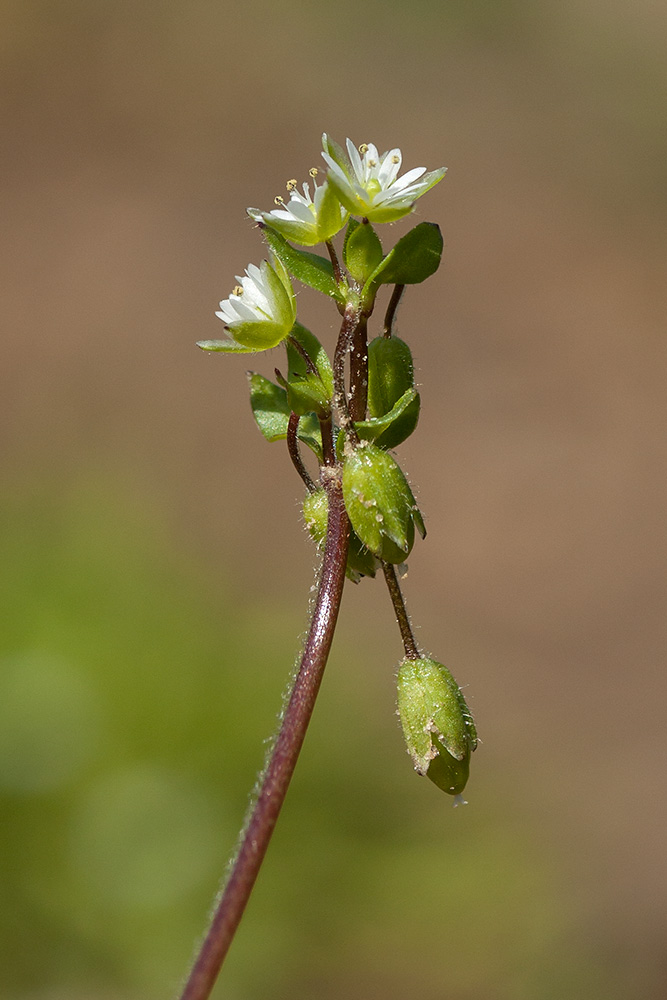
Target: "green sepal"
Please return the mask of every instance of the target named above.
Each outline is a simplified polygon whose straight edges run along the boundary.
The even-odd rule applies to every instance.
[[[420,406],[420,395],[415,389],[408,389],[399,399],[390,411],[382,416],[359,422],[355,422],[355,429],[362,440],[370,441],[384,449],[395,448],[404,441],[414,432],[419,418]]]
[[[334,277],[333,266],[329,260],[319,255],[293,247],[282,235],[267,225],[260,223],[263,234],[273,254],[298,281],[339,301],[343,302],[343,296],[339,290]]]
[[[341,168],[345,174],[349,174],[353,173],[352,166],[346,151],[334,140],[325,132],[322,137],[323,148]]]
[[[331,364],[325,350],[315,335],[299,323],[296,323],[286,343],[288,367],[287,390],[289,405],[294,412],[301,414],[314,412],[323,417],[329,415],[333,390],[333,374]],[[306,352],[317,369],[317,373],[309,371],[305,359],[290,341],[291,337],[297,341]]]
[[[263,436],[270,442],[284,440],[287,436],[288,424],[291,410],[285,389],[273,383],[258,373],[248,372],[251,406],[256,423]],[[322,460],[322,444],[320,426],[315,414],[311,413],[300,418],[297,434],[298,439],[313,451],[321,463]]]
[[[281,324],[263,321],[234,324],[232,332],[235,341],[240,345],[254,351],[267,350],[277,346],[283,341],[290,330]]]
[[[438,224],[422,222],[403,236],[378,266],[368,280],[364,289],[364,298],[370,298],[379,284],[409,284],[420,283],[432,275],[439,267],[443,246],[443,239]]]
[[[303,513],[305,522],[311,536],[320,547],[324,545],[327,529],[328,507],[328,499],[325,491],[321,489],[307,495],[303,504]],[[346,569],[346,576],[353,582],[358,583],[363,576],[375,577],[377,569],[377,560],[362,543],[355,532],[351,528]]]
[[[344,502],[352,526],[365,546],[377,557],[391,563],[401,563],[407,558],[413,546],[415,523],[422,531],[423,523],[412,492],[402,471],[394,459],[385,451],[373,444],[362,443],[359,447],[345,457],[342,482]]]
[[[456,795],[462,792],[468,779],[470,755],[478,743],[476,728],[462,692],[449,670],[443,664],[426,657],[406,659],[401,663],[398,674],[398,708],[407,747],[417,772],[430,778],[436,785],[449,794]]]
[[[410,348],[404,341],[395,336],[389,337],[379,336],[371,341],[368,346],[368,408],[372,417],[381,417],[388,413],[414,384],[414,368]]]
[[[343,251],[343,259],[348,271],[353,279],[360,283],[365,282],[377,269],[383,258],[383,251],[381,243],[371,224],[367,221],[360,223],[350,220],[346,234]]]
[[[256,348],[243,346],[228,339],[226,340],[205,340],[196,342],[196,346],[205,351],[239,354],[256,353]]]

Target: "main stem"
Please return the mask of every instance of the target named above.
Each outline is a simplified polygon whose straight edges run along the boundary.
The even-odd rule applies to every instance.
[[[286,794],[305,736],[331,646],[342,596],[349,538],[349,524],[343,500],[340,470],[329,464],[322,472],[323,485],[328,496],[328,524],[321,574],[310,626],[296,678],[269,761],[238,852],[206,936],[181,996],[181,1000],[206,1000],[209,996],[242,916],[259,871]]]

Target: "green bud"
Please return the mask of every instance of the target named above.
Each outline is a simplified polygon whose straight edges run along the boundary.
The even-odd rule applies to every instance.
[[[371,341],[368,347],[368,406],[372,418],[381,417],[388,413],[408,390],[414,387],[414,370],[411,352],[409,346],[399,338],[380,336]]]
[[[407,558],[413,546],[415,523],[423,538],[425,534],[423,521],[411,490],[403,473],[394,459],[379,447],[362,442],[361,446],[345,458],[343,469],[343,495],[346,508],[352,527],[366,547],[378,558],[391,563],[401,563]]]
[[[303,503],[303,513],[306,526],[311,536],[319,546],[323,546],[326,536],[328,513],[328,499],[325,491],[321,489],[307,495]],[[377,560],[362,543],[355,532],[351,529],[347,561],[346,574],[351,581],[358,583],[363,576],[375,577],[377,567]]]
[[[401,663],[398,674],[398,710],[408,750],[417,772],[430,778],[439,788],[452,795],[460,795],[468,781],[470,755],[477,745],[477,734],[473,719],[460,689],[450,671],[443,665],[429,658],[423,657],[416,659],[406,659]]]

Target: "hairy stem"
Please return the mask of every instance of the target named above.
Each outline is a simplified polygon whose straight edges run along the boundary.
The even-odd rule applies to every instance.
[[[285,797],[304,739],[331,646],[342,596],[349,539],[349,523],[343,501],[339,469],[324,467],[322,474],[323,484],[328,496],[328,525],[321,573],[310,625],[298,671],[262,780],[258,796],[251,809],[240,846],[202,946],[181,996],[181,1000],[206,1000],[209,996],[242,916],[260,868]]]
[[[361,315],[353,335],[350,357],[350,413],[353,421],[361,421],[365,419],[366,415],[368,391],[368,350],[367,327],[367,316]]]
[[[393,564],[382,561],[382,568],[396,616],[404,646],[406,657],[410,659],[418,659],[421,655],[414,637],[403,597]]]
[[[355,332],[360,320],[359,312],[352,304],[348,304],[343,315],[343,320],[334,355],[333,366],[334,394],[334,403],[339,423],[347,438],[353,446],[358,446],[360,442],[350,410],[345,382],[345,365],[346,357],[350,350]],[[357,391],[355,385],[355,397]]]

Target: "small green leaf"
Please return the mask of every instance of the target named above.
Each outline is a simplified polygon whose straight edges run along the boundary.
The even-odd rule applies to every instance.
[[[286,438],[290,410],[285,390],[259,374],[251,372],[248,375],[251,408],[257,424],[264,437],[271,442]]]
[[[265,224],[260,223],[263,234],[271,250],[275,256],[287,269],[292,275],[304,284],[336,299],[341,301],[341,295],[335,282],[332,263],[325,258],[307,251],[296,249],[280,234]]]
[[[419,224],[398,241],[396,245],[382,261],[368,280],[365,291],[365,295],[372,293],[372,289],[381,284],[409,284],[420,283],[433,274],[439,266],[443,247],[443,240],[439,227],[433,223],[424,222]]]
[[[361,283],[365,282],[378,267],[384,257],[381,243],[375,231],[369,222],[363,222],[354,226],[348,226],[344,247],[343,255],[345,264],[352,278]]]
[[[368,406],[372,417],[380,417],[388,413],[407,390],[412,388],[414,383],[414,369],[410,348],[404,341],[395,336],[389,337],[379,336],[371,341],[368,347]]]
[[[408,389],[389,412],[380,417],[370,419],[365,421],[355,422],[355,428],[360,438],[374,443],[379,447],[386,449],[395,448],[409,437],[416,428],[420,410],[420,395],[413,389]]]
[[[258,427],[265,438],[271,442],[286,439],[289,419],[291,411],[287,398],[287,391],[257,373],[248,372],[251,407]],[[313,413],[300,418],[297,437],[322,460],[322,446],[319,422]]]

